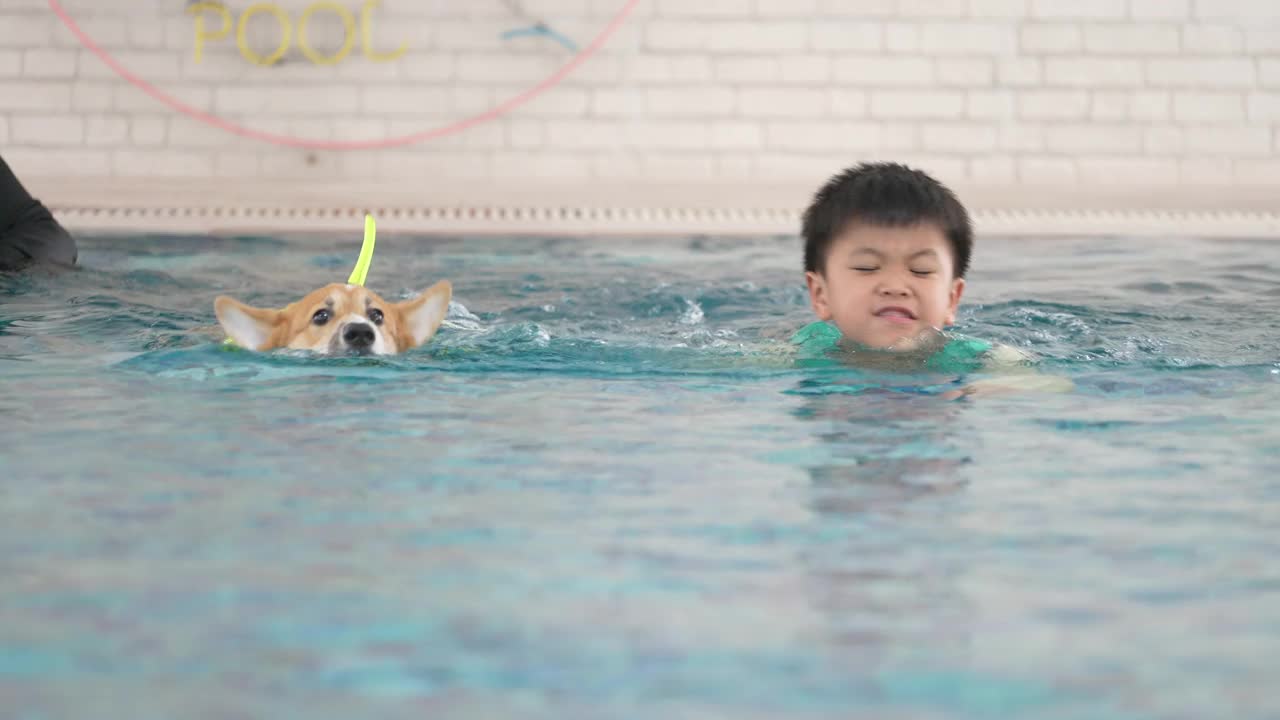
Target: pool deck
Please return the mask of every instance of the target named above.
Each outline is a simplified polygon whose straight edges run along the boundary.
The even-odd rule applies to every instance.
[[[101,179],[33,177],[23,181],[71,230],[85,232],[241,233],[246,232],[359,233],[363,212],[375,212],[381,231],[430,234],[687,235],[797,235],[802,211],[815,187],[792,184],[734,186],[720,183],[659,186],[617,183],[573,184],[531,181],[520,185],[446,181],[409,188],[403,183],[327,183],[311,181],[152,178],[136,179]],[[969,207],[979,234],[1039,237],[1118,235],[1159,237],[1186,236],[1280,238],[1280,187],[1099,186],[1084,188],[953,184],[954,189]]]

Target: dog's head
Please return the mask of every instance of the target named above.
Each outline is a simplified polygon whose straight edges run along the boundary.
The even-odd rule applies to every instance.
[[[451,283],[441,280],[417,297],[398,303],[388,303],[375,293],[361,286],[332,284],[314,291],[302,299],[282,309],[255,308],[225,296],[218,297],[214,303],[216,318],[228,336],[243,348],[261,351],[282,348],[303,349],[325,354],[387,355],[402,352],[423,344],[435,334],[446,315],[451,296]]]

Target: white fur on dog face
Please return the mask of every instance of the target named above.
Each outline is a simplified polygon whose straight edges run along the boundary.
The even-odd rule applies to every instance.
[[[352,324],[365,324],[374,332],[374,341],[364,352],[371,354],[393,354],[396,348],[381,323],[376,323],[369,317],[379,310],[383,315],[383,324],[387,315],[393,312],[391,306],[375,294],[362,287],[334,284],[313,293],[282,311],[287,328],[285,347],[322,354],[342,354],[354,350],[343,339],[343,331]]]
[[[326,324],[330,326],[327,333],[309,336],[299,335],[287,346],[291,349],[300,349],[326,355],[331,354],[342,354],[352,350],[343,339],[343,332],[350,324],[365,324],[373,329],[375,340],[368,349],[369,354],[382,355],[395,354],[396,351],[393,344],[389,342],[383,328],[374,323],[369,317],[356,313],[350,313],[338,320],[331,320]]]
[[[334,344],[341,351],[349,350],[342,338],[342,332],[348,325],[360,323],[365,324],[373,328],[375,338],[374,343],[368,348],[371,354],[381,355],[394,354],[395,350],[393,346],[389,344],[382,328],[365,315],[354,313],[350,313],[339,321],[339,325],[334,335]]]

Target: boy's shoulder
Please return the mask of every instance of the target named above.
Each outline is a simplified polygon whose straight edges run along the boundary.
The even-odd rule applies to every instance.
[[[961,396],[1030,392],[1065,393],[1074,390],[1074,384],[1067,378],[1042,374],[1037,368],[1037,358],[1030,352],[1002,343],[992,342],[948,332],[945,344],[928,358],[924,366],[937,372],[950,372],[965,375],[973,372],[981,375],[994,374],[969,383],[954,395]],[[791,336],[790,344],[798,359],[813,359],[825,356],[838,347],[842,336],[838,328],[824,321],[816,321],[802,327]]]
[[[1035,362],[1031,354],[1008,345],[948,332],[943,334],[941,346],[925,361],[925,366],[931,369],[944,371],[951,370],[958,371],[1026,367]],[[842,337],[840,330],[832,324],[825,321],[814,321],[802,327],[791,336],[789,343],[801,357],[820,357],[838,348]]]
[[[824,321],[813,321],[794,332],[789,341],[792,345],[800,345],[811,344],[819,342],[833,344],[839,342],[842,333],[833,325]]]
[[[987,359],[990,365],[997,368],[1020,367],[1034,362],[1034,356],[1028,352],[1009,345],[993,343],[987,353]]]

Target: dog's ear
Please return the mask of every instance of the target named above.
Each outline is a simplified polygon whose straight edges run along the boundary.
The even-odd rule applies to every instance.
[[[396,304],[395,307],[400,314],[400,321],[403,333],[401,350],[406,350],[420,345],[428,341],[436,332],[446,316],[452,293],[451,283],[446,280],[441,280],[423,292],[418,297]]]
[[[215,313],[220,325],[231,339],[244,348],[257,351],[271,349],[271,338],[283,320],[283,314],[278,310],[252,307],[226,296],[219,296],[214,303]]]

